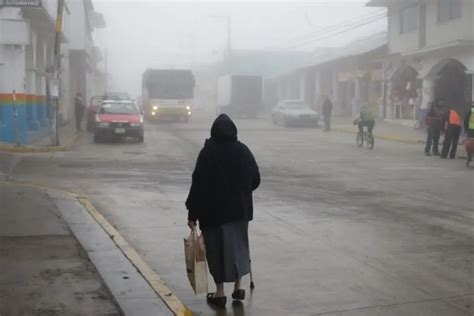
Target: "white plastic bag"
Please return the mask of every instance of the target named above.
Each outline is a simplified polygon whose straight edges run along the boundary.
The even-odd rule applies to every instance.
[[[198,234],[197,229],[193,229],[188,237],[184,239],[185,259],[186,263],[186,267],[188,278],[193,289],[196,295],[208,293],[208,284],[207,269],[205,248],[204,241],[202,234]]]

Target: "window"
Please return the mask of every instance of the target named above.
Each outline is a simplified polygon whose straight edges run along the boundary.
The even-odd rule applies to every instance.
[[[405,33],[417,30],[418,28],[418,7],[414,6],[416,7],[407,7],[402,9],[400,17],[400,31],[401,33]]]
[[[463,17],[462,16],[462,14],[463,0],[438,0],[438,21],[441,22],[459,18]]]

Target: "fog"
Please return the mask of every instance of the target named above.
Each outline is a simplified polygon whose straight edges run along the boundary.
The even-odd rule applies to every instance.
[[[256,2],[244,1],[221,1],[217,2],[199,1],[118,1],[98,0],[93,2],[96,10],[104,15],[107,27],[94,32],[94,44],[102,49],[103,54],[107,53],[107,65],[109,77],[109,89],[114,90],[127,91],[134,96],[140,95],[141,76],[144,70],[150,67],[175,68],[191,68],[222,60],[227,50],[228,40],[227,20],[230,19],[231,49],[236,50],[311,51],[319,47],[335,47],[345,44],[359,36],[381,31],[386,28],[386,18],[381,18],[350,30],[342,28],[342,32],[334,32],[341,29],[340,24],[360,19],[364,22],[372,16],[384,11],[384,9],[365,7],[364,1],[260,1]]]
[[[221,0],[217,1],[181,0],[0,0],[0,315],[132,315],[267,316],[310,315],[371,316],[474,316],[474,0]]]

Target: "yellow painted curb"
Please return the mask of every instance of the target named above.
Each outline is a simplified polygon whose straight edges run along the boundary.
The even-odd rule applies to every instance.
[[[59,152],[68,151],[77,141],[82,134],[77,132],[73,137],[71,141],[64,145],[56,146],[47,146],[43,147],[37,146],[31,146],[27,145],[23,146],[5,145],[0,145],[0,152],[21,153],[36,153],[55,152]]]
[[[132,263],[136,267],[139,272],[175,315],[180,316],[191,316],[192,312],[175,296],[160,277],[147,265],[136,251],[128,243],[120,234],[103,216],[92,204],[87,198],[78,196],[77,199],[104,230]]]
[[[387,140],[406,144],[418,144],[423,142],[418,140],[412,139],[406,139],[398,137],[385,135],[375,135],[375,138]],[[338,132],[348,133],[355,134],[359,133],[356,130],[343,128],[339,128],[336,127],[331,129]]]

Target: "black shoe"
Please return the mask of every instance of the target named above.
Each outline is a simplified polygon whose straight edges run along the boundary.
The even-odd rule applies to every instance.
[[[425,152],[425,156],[429,156],[428,157],[432,155],[428,152]]]
[[[432,155],[435,156],[439,156],[440,155],[439,152],[433,152]]]
[[[211,293],[207,294],[207,303],[214,306],[219,307],[225,307],[227,301],[227,297],[214,297],[215,293]]]
[[[450,156],[450,159],[455,159],[455,156]]]
[[[447,157],[444,155],[440,155],[441,160],[442,159],[446,159]]]
[[[232,294],[232,298],[235,300],[244,300],[245,298],[245,290],[241,289],[237,289],[239,290],[235,290]]]

